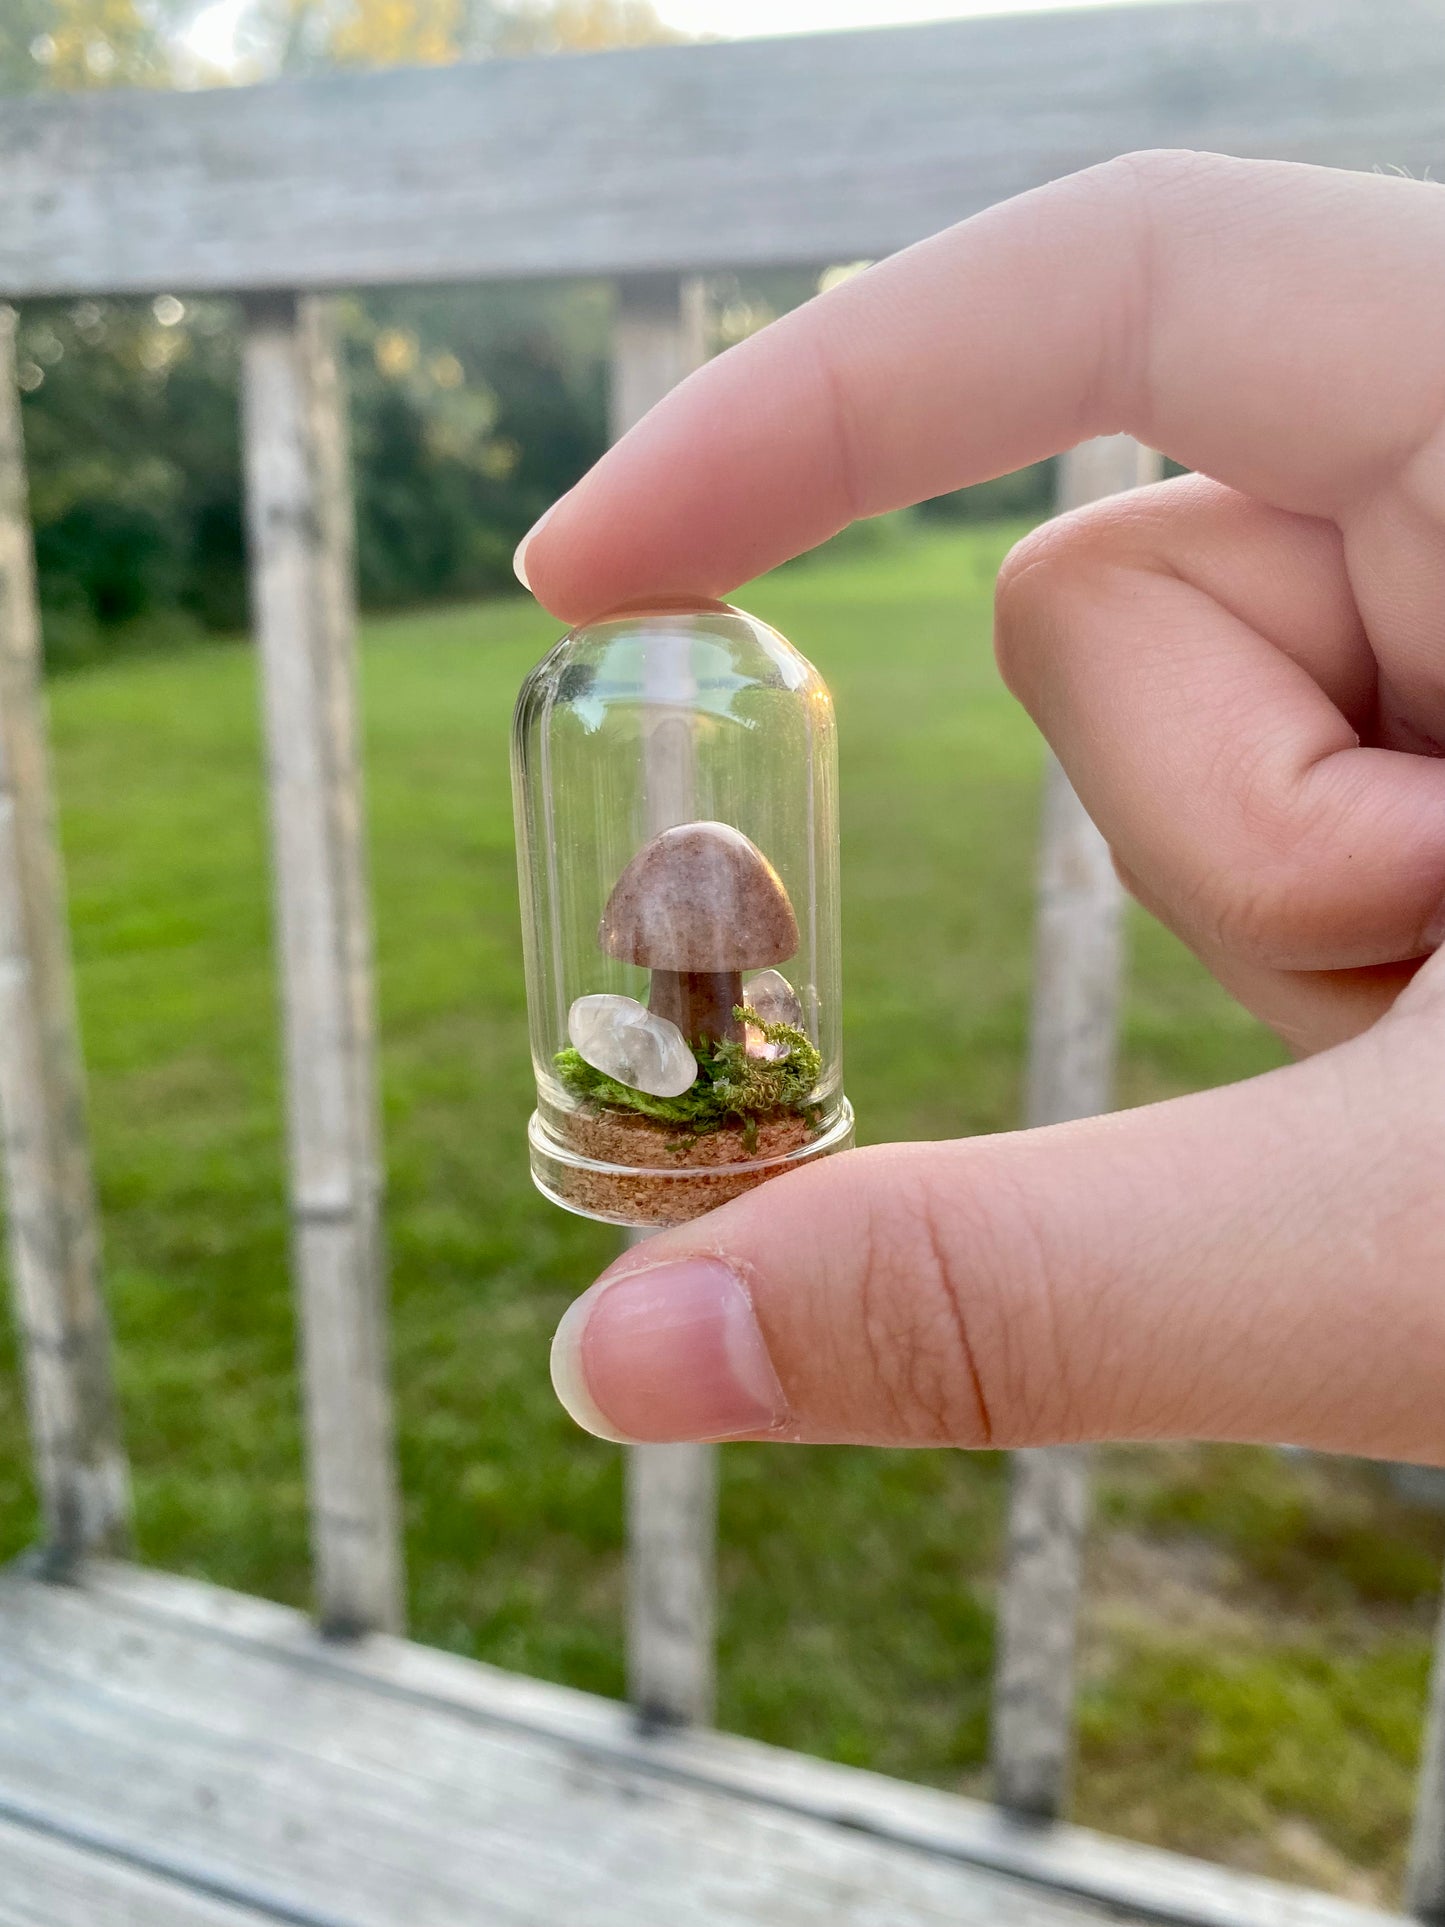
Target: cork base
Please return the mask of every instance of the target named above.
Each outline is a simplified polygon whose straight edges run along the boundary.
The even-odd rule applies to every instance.
[[[723,1129],[695,1138],[640,1116],[584,1106],[553,1122],[534,1115],[529,1131],[533,1180],[548,1199],[579,1215],[636,1228],[653,1228],[684,1223],[805,1162],[851,1145],[854,1118],[845,1100],[833,1122],[819,1129],[792,1112],[758,1120],[756,1144],[747,1149],[741,1129]]]

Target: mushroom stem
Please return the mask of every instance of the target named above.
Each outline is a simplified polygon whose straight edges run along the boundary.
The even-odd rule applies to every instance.
[[[691,1046],[726,1040],[743,1041],[744,1027],[733,1015],[733,1010],[743,1002],[740,971],[703,972],[677,971],[656,968],[652,971],[649,1007],[653,1013],[675,1022]]]

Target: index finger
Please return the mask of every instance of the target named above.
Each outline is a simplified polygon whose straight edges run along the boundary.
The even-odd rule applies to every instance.
[[[656,407],[565,496],[519,551],[519,572],[548,609],[572,622],[663,594],[718,596],[857,520],[1008,472],[1098,434],[1126,431],[1180,461],[1284,509],[1330,517],[1400,472],[1445,422],[1445,195],[1437,184],[1208,155],[1157,153],[1115,160],[996,206],[819,297],[700,370]]]

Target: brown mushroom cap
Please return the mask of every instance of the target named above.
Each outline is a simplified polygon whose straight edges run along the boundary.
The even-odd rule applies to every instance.
[[[633,857],[611,893],[599,927],[598,943],[605,954],[655,970],[683,972],[728,972],[774,964],[793,956],[799,945],[798,925],[786,891],[773,866],[747,837],[726,823],[705,821],[676,826],[655,836]]]

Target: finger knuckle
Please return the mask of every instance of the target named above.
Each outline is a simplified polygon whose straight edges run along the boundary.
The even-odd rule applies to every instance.
[[[1206,945],[1238,962],[1265,969],[1284,967],[1290,915],[1278,889],[1256,873],[1236,869],[1227,875],[1207,873],[1198,878],[1185,914]]]
[[[1227,799],[1226,822],[1215,837],[1196,837],[1174,846],[1171,859],[1146,880],[1157,898],[1170,906],[1169,920],[1189,941],[1253,967],[1271,970],[1309,969],[1322,964],[1331,921],[1331,838],[1319,812],[1304,807],[1294,768],[1295,754],[1288,730],[1265,717],[1221,737],[1200,785],[1203,792]]]
[[[1263,863],[1256,866],[1238,865],[1225,872],[1203,872],[1195,878],[1192,890],[1185,888],[1178,924],[1189,940],[1209,952],[1256,970],[1287,972],[1326,967],[1330,930],[1329,904],[1320,901],[1307,874]]]
[[[1120,559],[1124,537],[1111,503],[1058,516],[1030,533],[1011,549],[1000,568],[995,587],[995,656],[1006,686],[1024,702],[1038,686],[1045,664],[1057,654],[1057,640],[1071,605],[1088,586],[1102,578]]]
[[[967,1329],[959,1306],[952,1248],[956,1227],[944,1223],[938,1200],[912,1158],[890,1156],[880,1182],[869,1189],[868,1261],[859,1281],[858,1334],[886,1432],[891,1436],[938,1444],[982,1443],[987,1429],[979,1411]]]
[[[926,1443],[978,1446],[994,1443],[996,1408],[1016,1415],[1019,1372],[1008,1354],[1009,1305],[1030,1297],[1028,1253],[1018,1235],[1005,1239],[1000,1234],[998,1199],[1002,1192],[988,1181],[983,1147],[952,1145],[947,1183],[940,1184],[934,1156],[892,1159],[885,1181],[873,1189],[868,1234],[870,1260],[861,1284],[860,1335],[881,1406],[895,1435]]]

